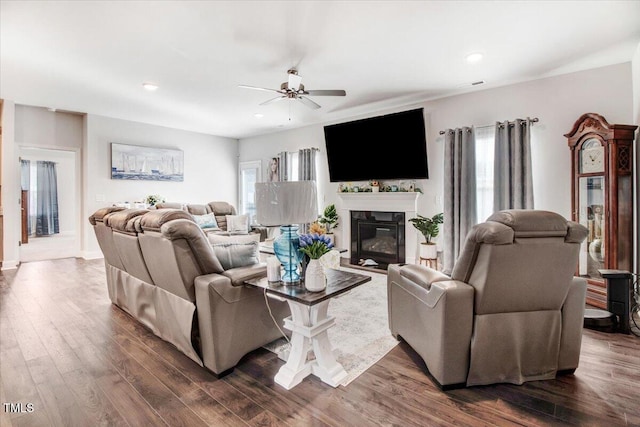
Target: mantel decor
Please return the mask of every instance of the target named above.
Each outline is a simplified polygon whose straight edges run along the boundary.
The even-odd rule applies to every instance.
[[[131,145],[115,143],[111,143],[111,178],[121,180],[141,180],[164,181],[180,182],[184,181],[184,152],[180,150]]]

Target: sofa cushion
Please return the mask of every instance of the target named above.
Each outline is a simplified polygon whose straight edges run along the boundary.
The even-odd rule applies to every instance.
[[[225,243],[212,245],[215,255],[220,262],[224,270],[259,264],[259,258],[258,243],[254,241],[247,243]]]
[[[213,230],[219,229],[215,216],[212,212],[207,214],[198,215],[196,214],[192,214],[194,220],[202,229]]]
[[[227,231],[231,233],[244,234],[248,234],[249,230],[249,220],[248,215],[226,215]]]

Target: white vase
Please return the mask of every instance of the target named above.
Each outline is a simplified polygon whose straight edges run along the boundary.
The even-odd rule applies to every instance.
[[[305,274],[305,287],[308,291],[315,292],[323,291],[326,287],[326,278],[323,267],[318,259],[312,259],[308,262]]]

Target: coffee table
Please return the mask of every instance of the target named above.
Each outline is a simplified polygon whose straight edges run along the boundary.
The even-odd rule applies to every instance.
[[[291,350],[286,362],[275,376],[274,381],[285,388],[290,389],[300,383],[303,379],[312,374],[333,387],[339,386],[347,376],[345,369],[334,357],[331,344],[328,335],[328,329],[335,324],[335,319],[327,314],[329,304],[331,299],[371,280],[370,276],[338,270],[329,269],[325,272],[327,276],[327,286],[325,290],[320,292],[309,292],[304,288],[304,284],[292,285],[285,285],[281,282],[270,282],[265,278],[252,279],[244,282],[248,285],[264,288],[269,296],[287,301],[291,311],[291,316],[284,319],[284,327],[291,331]],[[316,358],[310,361],[309,354],[312,350]]]

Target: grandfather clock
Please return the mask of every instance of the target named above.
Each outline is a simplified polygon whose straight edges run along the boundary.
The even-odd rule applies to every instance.
[[[607,290],[605,282],[598,270],[602,269],[631,271],[633,263],[633,222],[634,212],[633,201],[634,193],[633,170],[634,132],[637,127],[632,125],[610,124],[600,114],[588,113],[581,116],[575,123],[572,130],[563,136],[567,137],[572,156],[572,219],[588,228],[588,236],[581,248],[577,273],[588,280],[587,303],[603,309],[607,309]]]

